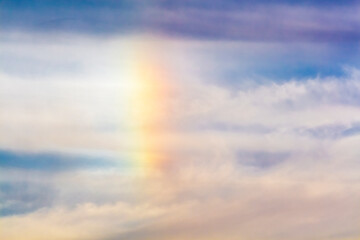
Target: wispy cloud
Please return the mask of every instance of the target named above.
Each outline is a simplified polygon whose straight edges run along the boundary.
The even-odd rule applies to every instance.
[[[0,222],[2,228],[1,237],[5,239],[140,239],[275,239],[357,239],[360,216],[358,205],[360,198],[358,147],[360,138],[358,127],[360,122],[359,97],[359,70],[350,67],[340,76],[295,77],[279,81],[238,78],[239,84],[222,80],[223,74],[210,74],[217,71],[223,72],[229,62],[218,59],[218,67],[203,60],[207,55],[199,56],[201,52],[213,52],[215,56],[224,56],[217,44],[230,44],[221,42],[202,45],[199,41],[160,40],[164,51],[172,54],[168,61],[174,77],[167,79],[173,89],[173,94],[165,100],[170,113],[161,120],[168,124],[151,137],[154,153],[164,155],[165,162],[156,170],[145,176],[136,172],[136,165],[128,172],[107,166],[108,162],[93,156],[113,156],[110,165],[123,162],[122,156],[135,151],[126,134],[126,116],[121,112],[123,105],[121,95],[124,85],[129,43],[137,36],[117,38],[84,40],[80,36],[54,41],[45,38],[40,44],[31,39],[5,42],[1,50],[7,52],[7,56],[28,57],[20,65],[17,72],[8,71],[11,65],[16,69],[16,62],[2,67],[0,82],[0,145],[4,150],[0,152],[1,182],[0,187],[2,216]],[[49,72],[42,75],[28,72],[24,67],[26,61],[50,68]],[[255,45],[262,58],[267,58],[272,46]],[[63,68],[69,63],[80,67],[73,71]]]

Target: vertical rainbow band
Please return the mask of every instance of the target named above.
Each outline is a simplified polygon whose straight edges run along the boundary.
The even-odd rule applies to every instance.
[[[146,173],[155,169],[159,168],[165,157],[161,144],[159,141],[161,133],[167,125],[168,109],[166,101],[170,93],[168,68],[159,54],[156,50],[157,42],[151,39],[149,41],[133,42],[128,50],[128,71],[124,79],[120,79],[125,82],[122,94],[122,101],[126,101],[126,115],[125,119],[126,123],[127,141],[129,141],[131,146],[129,151],[126,156],[140,172]]]

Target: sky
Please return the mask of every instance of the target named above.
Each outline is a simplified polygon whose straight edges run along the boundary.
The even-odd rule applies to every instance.
[[[360,1],[302,0],[148,0],[0,0],[0,238],[8,240],[308,240],[358,240],[360,236],[360,28]]]

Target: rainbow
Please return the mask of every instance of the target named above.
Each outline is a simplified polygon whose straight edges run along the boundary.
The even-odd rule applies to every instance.
[[[130,144],[130,149],[125,150],[125,157],[130,160],[137,170],[144,173],[148,173],[159,168],[166,158],[159,139],[161,134],[168,125],[169,110],[167,102],[171,94],[169,67],[161,57],[157,47],[159,43],[157,39],[142,40],[132,41],[126,55],[127,60],[126,73],[125,77],[120,80],[124,82],[121,92],[121,99],[126,104],[123,104],[125,111],[122,113],[125,115],[126,135],[126,139]]]

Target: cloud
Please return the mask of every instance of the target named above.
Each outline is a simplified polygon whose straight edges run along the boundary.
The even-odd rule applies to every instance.
[[[265,237],[271,239],[311,239],[315,238],[325,239],[335,236],[349,237],[356,236],[357,229],[358,211],[354,210],[358,201],[358,188],[350,184],[345,188],[336,184],[323,182],[314,182],[310,184],[281,181],[272,183],[258,178],[232,180],[230,185],[216,179],[217,185],[210,186],[209,182],[202,182],[198,177],[186,179],[194,184],[187,182],[179,183],[176,189],[171,185],[152,179],[147,192],[137,193],[141,196],[140,202],[132,203],[121,202],[100,205],[89,203],[85,203],[73,208],[56,207],[42,210],[23,216],[3,217],[0,222],[5,229],[2,236],[8,239],[23,239],[30,236],[39,239],[50,237],[54,239],[64,239],[76,237],[80,239],[117,239],[121,238],[132,239],[178,239],[189,238],[202,239],[228,237],[229,239],[246,238],[261,239]],[[15,231],[19,227],[23,231]],[[340,237],[335,239],[346,239]]]
[[[15,74],[5,69],[0,73],[0,144],[3,150],[0,155],[3,168],[0,175],[2,207],[7,215],[0,218],[1,239],[127,239],[131,240],[196,239],[357,239],[360,214],[357,207],[360,199],[358,148],[359,140],[358,127],[360,120],[359,101],[359,72],[356,68],[346,70],[342,76],[295,78],[278,81],[239,78],[240,84],[210,79],[210,75],[195,69],[210,70],[214,67],[196,57],[202,51],[214,51],[221,43],[200,45],[197,41],[178,41],[162,39],[154,45],[156,56],[166,58],[163,68],[170,71],[167,80],[173,93],[163,98],[169,111],[157,124],[166,123],[166,127],[159,129],[151,138],[151,154],[161,155],[165,161],[146,175],[138,171],[145,166],[135,166],[124,172],[119,168],[103,168],[108,162],[96,156],[111,156],[114,163],[122,163],[122,156],[131,156],[127,161],[135,161],[134,153],[141,154],[144,149],[134,147],[128,137],[128,120],[122,111],[126,104],[122,97],[128,63],[134,51],[132,43],[136,37],[83,40],[80,36],[65,39],[60,35],[55,42],[45,38],[40,44],[32,37],[16,42],[4,41],[3,50],[31,62],[32,56],[46,66],[47,62],[56,67],[44,75],[19,71]],[[73,62],[80,67],[74,72],[60,67]],[[228,64],[218,59],[218,72]],[[264,47],[264,54],[273,45]],[[139,37],[144,42],[152,41]],[[244,48],[250,46],[238,44]]]

